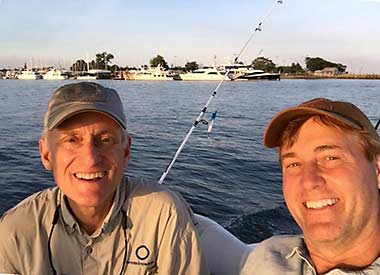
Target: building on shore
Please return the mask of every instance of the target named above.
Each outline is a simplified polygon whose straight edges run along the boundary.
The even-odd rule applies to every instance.
[[[327,67],[321,70],[318,70],[314,72],[314,75],[320,77],[333,77],[342,74],[339,70],[339,68],[337,67]]]

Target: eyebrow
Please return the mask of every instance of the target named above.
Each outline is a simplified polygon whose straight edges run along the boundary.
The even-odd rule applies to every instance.
[[[316,154],[317,153],[329,150],[340,149],[341,151],[342,147],[338,145],[322,145],[317,147],[313,150]],[[280,156],[280,161],[282,162],[284,159],[296,157],[298,155],[294,152],[290,152],[285,154],[284,154]]]

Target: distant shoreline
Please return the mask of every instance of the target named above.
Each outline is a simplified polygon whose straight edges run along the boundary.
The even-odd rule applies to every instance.
[[[376,80],[380,80],[380,74],[344,74],[328,76],[319,76],[311,74],[281,74],[281,79],[360,79],[369,80],[371,79]]]

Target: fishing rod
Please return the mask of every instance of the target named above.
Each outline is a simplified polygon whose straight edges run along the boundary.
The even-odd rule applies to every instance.
[[[190,129],[177,150],[174,156],[163,173],[158,181],[159,184],[162,184],[184,147],[191,135],[193,131],[197,126],[202,119],[207,110],[208,106],[216,95],[219,89],[224,82],[227,78],[233,66],[230,66],[226,71],[224,75],[219,82],[206,103]],[[282,0],[277,0],[271,8],[259,23],[252,33],[249,38],[243,46],[238,54],[234,59],[233,64],[238,64],[238,60],[250,42],[254,37],[256,33],[262,31],[262,26],[263,22],[267,19],[274,9],[276,5],[284,3]]]

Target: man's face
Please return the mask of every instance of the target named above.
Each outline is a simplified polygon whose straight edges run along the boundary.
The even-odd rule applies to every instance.
[[[283,191],[286,203],[291,213],[303,231],[307,244],[317,245],[322,243],[347,244],[354,240],[358,241],[367,237],[379,227],[379,178],[380,157],[371,162],[368,161],[359,142],[359,137],[352,133],[335,128],[326,126],[309,119],[300,129],[295,143],[289,147],[282,147],[280,151],[283,177]]]
[[[114,193],[123,176],[123,169],[128,163],[130,152],[130,138],[123,143],[122,130],[118,124],[113,120],[106,116],[95,112],[89,112],[72,116],[50,132],[47,140],[42,138],[40,141],[40,151],[42,162],[47,170],[52,170],[56,184],[68,198],[72,207],[109,207],[112,203]]]

